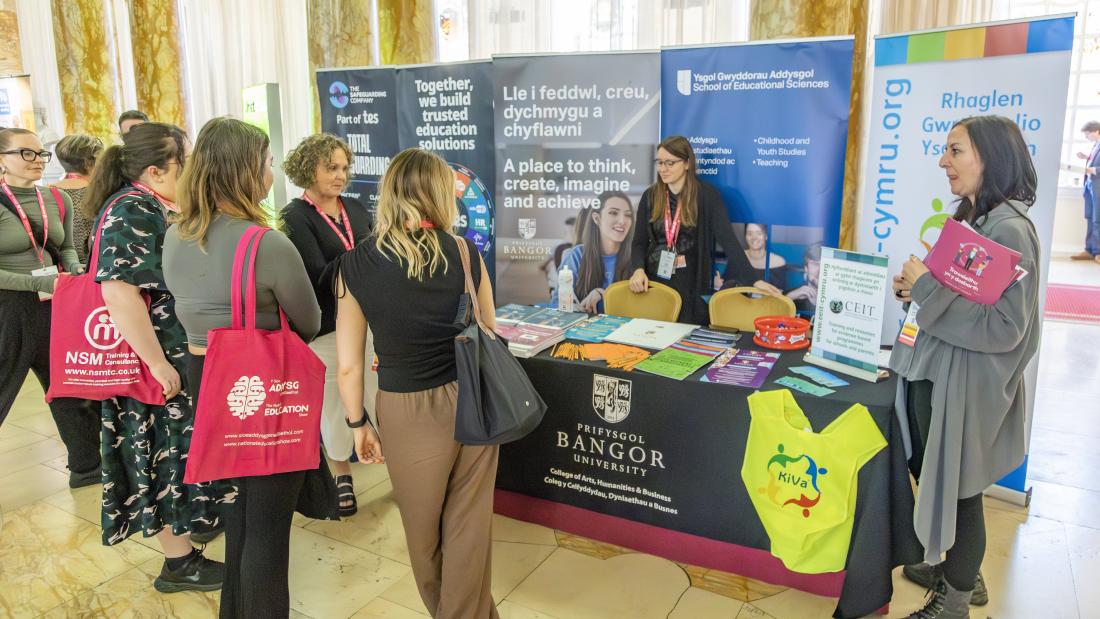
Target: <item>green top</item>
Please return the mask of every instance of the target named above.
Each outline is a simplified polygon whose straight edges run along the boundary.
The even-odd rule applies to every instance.
[[[30,272],[42,266],[20,219],[8,209],[0,206],[0,290],[50,292],[56,276],[31,276]],[[65,272],[74,272],[80,263],[72,242],[71,230],[73,210],[69,196],[63,191],[59,192],[65,204],[65,220],[63,226],[59,218],[59,211],[52,193],[48,188],[39,188],[42,193],[49,221],[49,240],[59,248]],[[30,221],[41,227],[41,215],[34,189],[9,186]],[[44,254],[45,266],[53,266],[53,261],[48,252]]]

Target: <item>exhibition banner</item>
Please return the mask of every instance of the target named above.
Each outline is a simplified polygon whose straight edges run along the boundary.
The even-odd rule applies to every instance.
[[[397,114],[398,144],[400,149],[417,147],[433,151],[449,162],[456,173],[455,198],[459,213],[454,232],[471,240],[478,248],[492,277],[494,270],[495,185],[496,181],[492,106],[493,80],[491,60],[474,62],[403,67],[397,70]]]
[[[820,310],[816,315],[813,327],[810,352],[805,357],[806,361],[872,382],[879,380],[878,361],[885,300],[884,294],[888,286],[888,260],[885,256],[852,252],[829,248],[822,249],[817,306]]]
[[[30,81],[30,76],[25,75],[0,78],[0,126],[7,128],[22,128],[30,130],[36,130]]]
[[[955,199],[943,170],[938,167],[948,132],[955,122],[969,116],[995,114],[1012,119],[1021,129],[1033,157],[1038,177],[1037,200],[1029,215],[1036,225],[1043,254],[1040,265],[1047,266],[1052,234],[1074,30],[1073,17],[1063,16],[879,37],[875,43],[875,65],[861,211],[858,240],[858,250],[889,255],[891,274],[897,273],[911,254],[922,258],[934,244],[945,221],[953,215]],[[904,317],[901,304],[889,299],[881,341],[888,344],[896,337]],[[1046,271],[1041,269],[1040,301],[1044,304]],[[1024,490],[1022,473],[1012,484],[1015,490]],[[1034,385],[1036,363],[1029,371],[1028,380]]]
[[[794,298],[802,311],[812,311],[816,299],[817,267],[821,245],[837,246],[839,239],[854,39],[840,38],[667,49],[661,52],[662,93],[661,136],[684,135],[694,146],[700,178],[718,187],[739,235],[750,250],[750,260],[760,271],[767,269],[767,279]]]
[[[272,158],[273,184],[262,204],[273,222],[281,209],[288,203],[286,181],[283,165],[286,151],[283,140],[279,85],[275,83],[265,83],[247,87],[242,90],[243,104],[242,120],[262,130],[269,138]]]
[[[399,150],[396,96],[396,70],[391,67],[320,70],[316,75],[320,103],[322,131],[336,135],[348,143],[353,153],[351,165],[351,183],[344,194],[358,200],[372,212],[376,209],[378,183],[391,159]]]
[[[643,191],[654,181],[654,147],[658,139],[659,55],[655,52],[633,52],[542,56],[504,56],[494,58],[496,163],[497,167],[497,304],[516,303],[533,304],[549,302],[556,275],[555,248],[573,243],[573,226],[600,207],[599,194],[611,190],[625,194],[633,211]],[[604,234],[595,227],[591,234]]]

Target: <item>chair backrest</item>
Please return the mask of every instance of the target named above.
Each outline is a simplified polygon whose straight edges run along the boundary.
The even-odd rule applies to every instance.
[[[755,332],[754,320],[764,316],[795,316],[796,308],[794,303],[790,298],[764,295],[756,288],[748,287],[738,287],[719,291],[712,296],[708,306],[710,323],[714,326],[728,328],[735,328],[742,331]],[[751,294],[761,294],[758,298],[747,296]]]
[[[682,303],[682,299],[676,290],[657,282],[650,282],[648,291],[641,293],[635,293],[630,290],[628,281],[621,281],[611,284],[606,290],[604,296],[604,310],[606,314],[632,318],[643,318],[671,322],[675,322],[678,318]]]

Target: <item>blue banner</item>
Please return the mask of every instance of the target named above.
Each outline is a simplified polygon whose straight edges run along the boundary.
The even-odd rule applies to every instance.
[[[853,38],[662,50],[661,136],[684,135],[694,145],[699,179],[717,186],[753,265],[809,312],[816,301],[816,271],[820,263],[820,246],[838,246],[849,112]]]

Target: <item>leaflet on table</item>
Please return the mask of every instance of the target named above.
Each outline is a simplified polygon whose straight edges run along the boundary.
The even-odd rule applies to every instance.
[[[808,378],[826,387],[839,387],[848,386],[851,384],[831,373],[817,367],[807,366],[796,366],[789,368],[791,372]]]
[[[1019,252],[990,240],[967,225],[948,218],[936,243],[923,261],[937,282],[971,301],[989,305],[994,304],[1008,287],[1027,274],[1025,270],[1017,268],[1021,258]]]
[[[545,308],[514,304],[508,304],[496,309],[496,320],[498,325],[512,325],[524,322],[528,318],[542,311]]]
[[[604,339],[607,341],[637,346],[644,348],[661,350],[667,348],[691,333],[696,327],[692,325],[636,318],[618,328]]]
[[[713,355],[705,354],[681,347],[678,344],[658,352],[637,364],[635,369],[649,373],[678,380],[683,380],[705,365],[713,359]]]
[[[568,329],[565,335],[566,339],[597,343],[603,342],[607,336],[623,325],[631,321],[630,318],[606,315],[598,315]]]
[[[826,388],[800,378],[788,376],[784,376],[774,382],[779,385],[794,389],[798,391],[819,397],[835,393],[835,390]]]
[[[780,353],[730,348],[718,357],[700,380],[704,382],[718,383],[751,388],[759,388],[765,381],[780,357]]]
[[[740,339],[741,334],[718,331],[701,327],[696,329],[685,339],[696,343],[718,347],[722,349],[730,348],[734,344]]]
[[[521,324],[536,325],[562,329],[567,329],[587,319],[589,315],[579,312],[565,312],[555,309],[513,304],[509,304],[495,310],[498,324],[511,325]]]
[[[507,341],[509,349],[516,357],[525,358],[534,356],[564,339],[564,330],[560,329],[524,324],[516,325],[498,325],[496,333]]]

